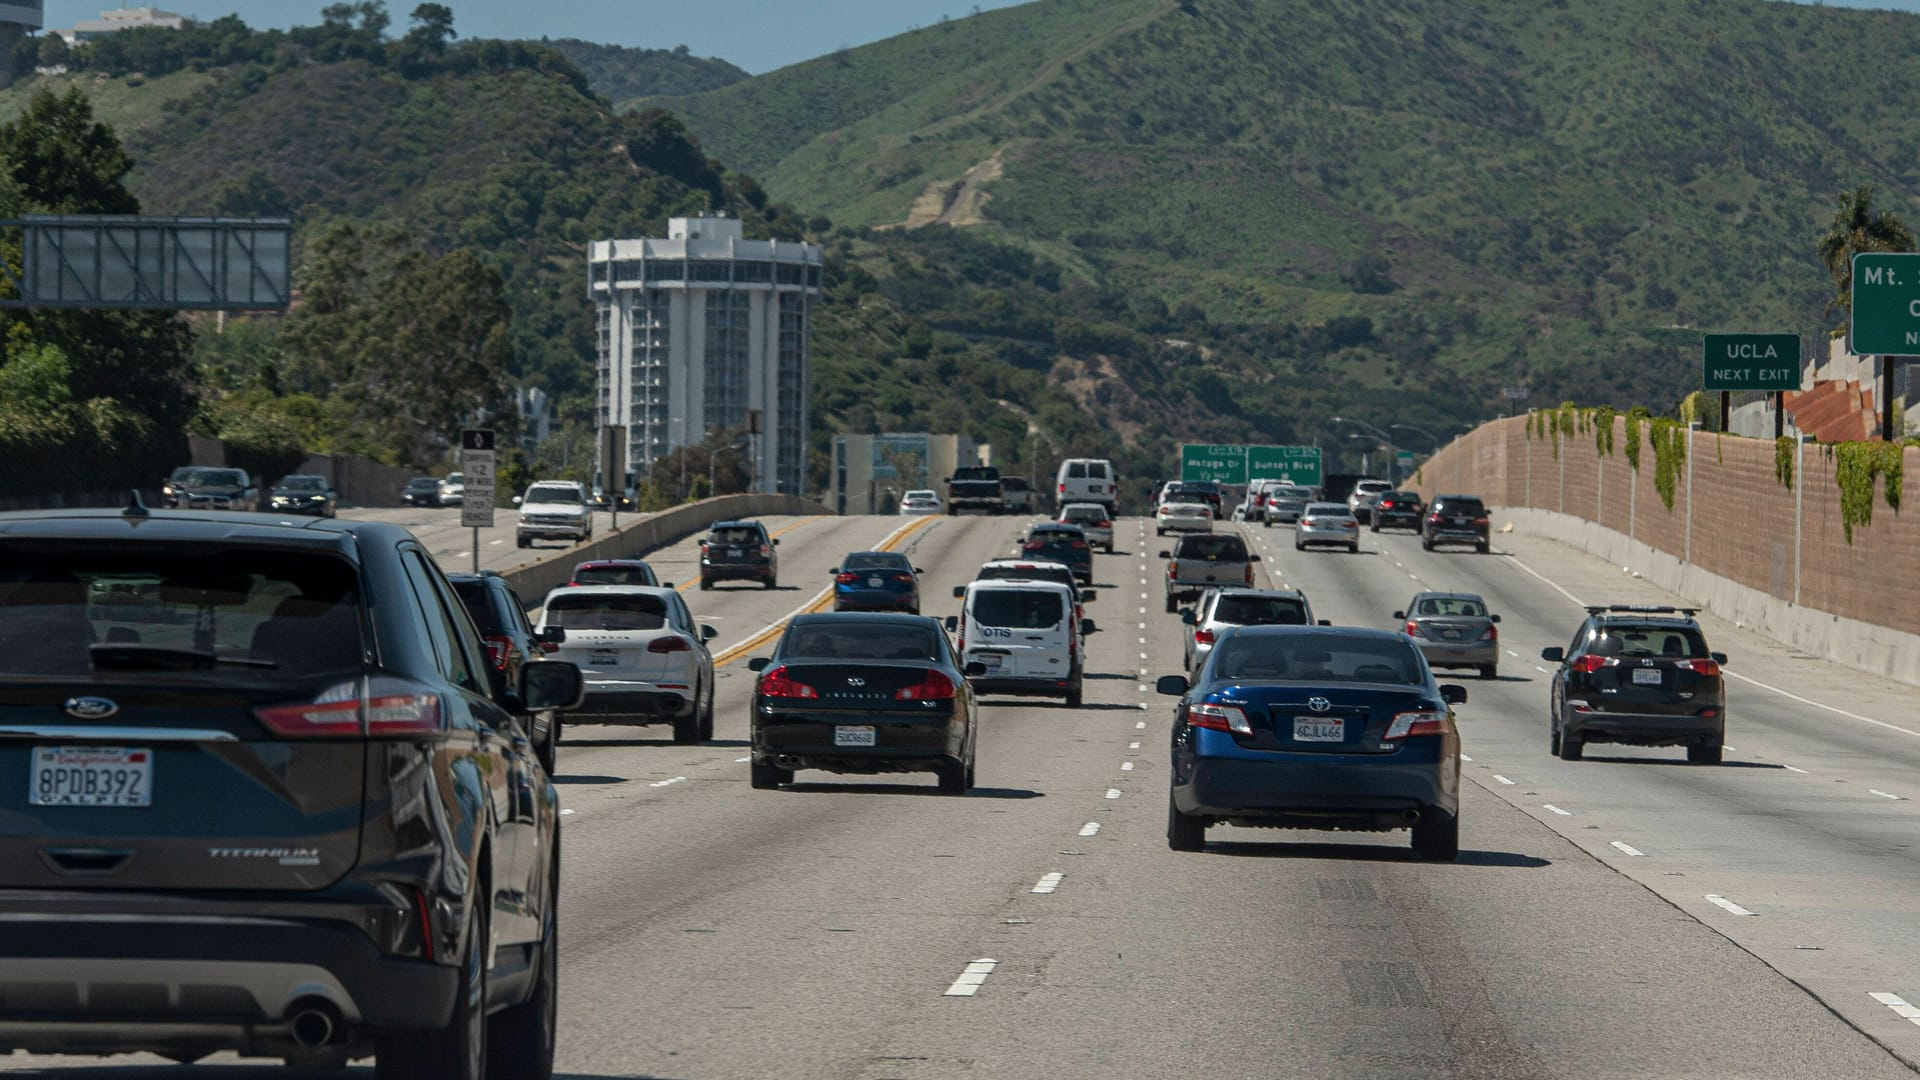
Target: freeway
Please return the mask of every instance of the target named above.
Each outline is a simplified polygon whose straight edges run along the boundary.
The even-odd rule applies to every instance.
[[[842,553],[890,541],[924,568],[925,611],[945,615],[978,563],[1011,552],[1018,521],[974,518],[781,518],[781,588],[735,585],[685,594],[699,617],[720,629],[716,741],[675,747],[664,729],[569,725],[557,777],[565,804],[559,1075],[567,1077],[824,1078],[1252,1076],[1565,1077],[1911,1077],[1920,1030],[1886,999],[1920,1002],[1914,830],[1920,787],[1920,726],[1904,718],[1902,689],[1787,653],[1737,628],[1704,619],[1711,640],[1751,682],[1731,679],[1728,766],[1676,766],[1679,752],[1603,747],[1579,764],[1547,756],[1541,646],[1566,643],[1585,600],[1657,601],[1652,588],[1565,547],[1501,536],[1493,556],[1423,552],[1410,536],[1368,536],[1362,555],[1292,552],[1288,531],[1252,529],[1264,581],[1304,588],[1321,618],[1381,627],[1417,588],[1477,589],[1500,611],[1506,656],[1498,683],[1461,679],[1473,696],[1459,711],[1468,763],[1460,861],[1444,865],[1414,860],[1402,834],[1316,834],[1213,828],[1204,853],[1174,854],[1164,844],[1169,700],[1151,694],[1151,676],[1180,670],[1182,626],[1162,609],[1150,522],[1120,522],[1116,554],[1098,556],[1086,707],[997,698],[984,708],[978,787],[964,799],[936,795],[931,776],[867,779],[807,773],[781,791],[750,790],[744,754],[752,643],[815,599]],[[122,1058],[106,1064],[12,1057],[0,1069],[42,1068],[62,1078],[271,1077],[282,1070],[223,1062],[188,1069]],[[698,554],[690,540],[649,556],[664,578],[687,583]]]

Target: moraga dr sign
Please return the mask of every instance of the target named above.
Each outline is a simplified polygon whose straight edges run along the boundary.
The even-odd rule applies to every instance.
[[[1798,391],[1801,387],[1801,342],[1796,334],[1704,334],[1704,390],[1709,391]]]

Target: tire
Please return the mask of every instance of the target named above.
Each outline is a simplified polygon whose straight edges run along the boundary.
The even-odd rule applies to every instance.
[[[516,537],[516,544],[519,549],[527,549],[530,545],[530,541],[524,537]]]
[[[1434,545],[1431,540],[1423,536],[1422,541],[1422,549],[1430,552],[1434,550]]]
[[[562,720],[557,712],[550,721],[548,736],[535,750],[536,756],[549,777],[557,775],[557,748],[560,737]]]
[[[1690,764],[1715,765],[1721,764],[1723,760],[1723,744],[1717,740],[1710,743],[1695,744],[1687,747],[1687,759]]]
[[[1349,546],[1349,554],[1359,554],[1360,550],[1360,545],[1356,542]]]
[[[1369,526],[1370,531],[1376,534],[1380,532],[1380,524],[1376,521],[1370,521]]]
[[[714,699],[715,690],[710,687],[708,697],[705,706],[699,710],[698,740],[703,741],[711,741],[714,737],[714,714],[715,710]]]
[[[1265,528],[1269,529],[1273,526],[1271,520],[1263,520],[1262,524],[1264,529]]]
[[[976,786],[976,761],[970,758],[965,769],[965,784],[967,789],[970,790]]]
[[[703,575],[700,579],[699,583],[699,587],[702,591],[706,591],[712,589],[712,583],[710,579]]]
[[[1083,703],[1084,683],[1083,678],[1076,678],[1070,686],[1065,697],[1066,706],[1072,708],[1080,708]]]
[[[1197,852],[1204,850],[1206,825],[1202,819],[1182,814],[1169,795],[1167,839],[1170,850],[1182,852]]]
[[[1437,808],[1429,808],[1413,826],[1411,843],[1414,851],[1424,859],[1451,862],[1457,859],[1459,847],[1458,832],[1458,815],[1444,813]]]
[[[444,1029],[378,1038],[376,1042],[376,1080],[485,1080],[488,1055],[486,1004],[487,902],[474,902],[468,917],[466,947],[456,988],[454,1011]],[[490,896],[490,886],[480,881],[479,896]]]
[[[1305,545],[1297,539],[1293,547],[1297,552],[1301,552],[1305,550]]]
[[[1550,721],[1549,728],[1549,746],[1550,754],[1556,757],[1560,756],[1561,744],[1561,735],[1558,725]]]
[[[1496,680],[1498,677],[1498,670],[1497,665],[1482,665],[1479,669],[1480,677],[1485,680]]]
[[[793,778],[793,771],[755,761],[750,764],[750,784],[752,788],[762,790],[774,789],[782,784],[791,783]]]
[[[958,507],[949,506],[947,513],[948,516],[958,516]]]
[[[688,745],[697,743],[700,739],[700,719],[698,705],[684,716],[674,718],[672,722],[672,742],[677,745]]]
[[[770,576],[763,581],[763,588],[767,590],[772,590],[777,588],[777,576]]]
[[[1171,593],[1166,598],[1166,613],[1175,613],[1178,609],[1177,599]]]
[[[1564,761],[1578,761],[1582,759],[1584,746],[1584,740],[1564,731],[1559,736],[1558,756]]]
[[[1479,554],[1485,555],[1490,553],[1490,543],[1483,542],[1477,545],[1476,549]]]
[[[938,789],[942,794],[955,795],[965,795],[969,787],[967,766],[957,760],[949,759],[944,761],[934,770],[938,784]]]
[[[489,1021],[486,1076],[491,1080],[548,1080],[552,1076],[557,1036],[557,1014],[559,962],[557,911],[559,880],[557,857],[550,873],[552,895],[548,904],[546,925],[536,953],[534,987],[526,1002],[499,1012]]]

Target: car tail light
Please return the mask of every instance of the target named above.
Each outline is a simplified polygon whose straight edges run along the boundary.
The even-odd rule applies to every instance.
[[[892,580],[898,583],[911,583],[915,580],[913,575],[908,573],[900,572],[892,575]]]
[[[836,582],[840,584],[855,584],[859,579],[860,575],[852,572],[842,572],[835,576]]]
[[[760,555],[763,557],[770,557],[772,552],[771,545],[762,543],[760,546]]]
[[[1592,654],[1588,654],[1575,659],[1570,666],[1573,671],[1583,674],[1590,674],[1604,667],[1618,666],[1620,660],[1616,657],[1605,657]]]
[[[1193,727],[1224,731],[1251,736],[1253,731],[1244,711],[1238,707],[1204,703],[1191,706],[1188,713],[1188,724]]]
[[[768,669],[760,678],[757,691],[761,696],[781,698],[813,699],[818,698],[818,691],[814,687],[794,680],[790,677],[787,667],[783,665]]]
[[[1066,491],[1066,486],[1063,482],[1057,485],[1059,495],[1064,495]]]
[[[1405,625],[1405,633],[1411,637],[1424,637],[1426,636],[1415,620],[1408,620]]]
[[[493,667],[497,670],[505,671],[513,646],[511,638],[504,636],[489,636],[483,639]]]
[[[1438,525],[1442,523],[1442,516],[1436,513],[1431,515],[1426,519],[1428,524]]]
[[[1071,546],[1075,549],[1080,549],[1085,550],[1088,546],[1084,540],[1071,540]]]
[[[1095,527],[1099,528],[1111,528],[1113,524],[1111,520],[1100,520]]]
[[[279,736],[301,738],[402,736],[443,730],[441,698],[411,683],[392,678],[376,678],[364,683],[340,683],[322,692],[311,701],[259,707],[253,711],[263,725]]]
[[[1700,710],[1698,715],[1707,718],[1711,718],[1718,715],[1718,709],[1713,707],[1708,707]]]
[[[894,700],[911,701],[947,700],[955,697],[955,685],[944,673],[929,669],[921,683],[900,688],[894,693]]]
[[[1700,676],[1716,677],[1722,674],[1718,662],[1709,658],[1697,658],[1679,661],[1676,666],[1680,668],[1690,670]]]
[[[1179,573],[1179,565],[1177,561],[1169,563],[1167,575],[1169,580],[1177,580]]]
[[[677,635],[667,635],[651,641],[647,646],[646,651],[653,654],[666,654],[692,651],[692,644],[684,637]]]
[[[1197,629],[1194,633],[1193,638],[1196,645],[1205,645],[1210,646],[1214,644],[1216,639],[1216,634],[1213,630]]]
[[[1412,711],[1397,714],[1386,733],[1382,737],[1383,741],[1394,741],[1413,736],[1446,734],[1449,729],[1448,715],[1444,712],[1434,711]]]
[[[1472,523],[1476,526],[1488,526],[1490,523],[1489,517],[1484,516],[1474,518]]]
[[[411,891],[414,899],[414,912],[417,919],[420,937],[419,948],[422,959],[432,961],[434,956],[432,925],[429,913],[428,899],[424,890],[415,886]]]
[[[1498,641],[1498,636],[1497,627],[1490,624],[1486,629],[1480,639],[1482,641]]]
[[[1250,586],[1254,583],[1254,575],[1250,564],[1245,570],[1244,579],[1246,584]]]

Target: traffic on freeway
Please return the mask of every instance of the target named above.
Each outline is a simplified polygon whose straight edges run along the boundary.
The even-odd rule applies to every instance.
[[[1427,549],[1418,535],[1362,533],[1357,550],[1294,547],[1284,530],[1213,521],[1214,544],[1162,558],[1151,515],[1113,518],[1113,550],[1090,551],[1090,582],[1022,558],[1074,542],[1042,516],[756,518],[782,554],[777,585],[699,589],[703,534],[634,555],[662,584],[584,584],[558,617],[535,608],[520,675],[495,679],[488,644],[431,564],[467,568],[411,508],[295,521],[197,512],[47,512],[0,517],[4,605],[32,607],[0,652],[0,755],[35,777],[4,844],[16,887],[1,893],[3,1023],[0,1068],[75,1077],[276,1075],[253,1056],[329,1068],[372,1062],[381,1076],[529,1076],[634,1077],[1274,1075],[1553,1076],[1904,1076],[1920,1056],[1920,1030],[1906,1020],[1920,935],[1911,849],[1920,744],[1901,689],[1786,651],[1550,542],[1500,534],[1490,548]],[[833,610],[852,553],[895,553],[918,580],[919,616]],[[596,684],[674,679],[712,720],[682,729],[618,707],[581,708]],[[433,781],[398,792],[353,781],[361,755]],[[1195,574],[1210,550],[1232,566],[1190,594],[1169,592],[1168,573]],[[1497,642],[1496,662],[1435,647],[1465,633]],[[168,706],[183,693],[224,695],[226,714]],[[543,743],[523,715],[557,712],[557,746]],[[493,570],[524,553],[488,544]],[[77,729],[109,724],[113,748]],[[1710,665],[1719,694],[1694,696]]]

